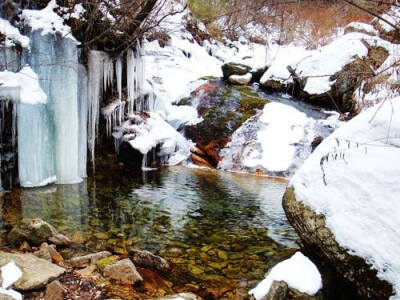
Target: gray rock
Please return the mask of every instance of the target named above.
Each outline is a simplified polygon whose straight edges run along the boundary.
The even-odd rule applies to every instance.
[[[0,252],[0,266],[3,266],[12,261],[20,268],[23,274],[21,279],[13,285],[17,290],[23,291],[34,290],[42,288],[49,282],[57,278],[65,272],[65,269],[60,267],[45,260],[37,257],[32,254],[15,254],[3,252]]]
[[[46,222],[40,219],[30,219],[26,218],[21,221],[21,223],[13,228],[10,232],[7,237],[8,242],[16,246],[19,246],[26,241],[30,244],[38,246],[45,242],[50,241],[50,239],[55,239],[57,245],[68,245],[72,242],[68,238],[57,232],[53,226]]]
[[[291,187],[287,189],[283,198],[283,206],[289,221],[297,232],[302,242],[302,251],[319,263],[330,269],[337,277],[342,279],[346,286],[353,287],[353,292],[363,299],[388,299],[393,293],[393,288],[388,282],[381,280],[377,277],[377,271],[372,269],[362,258],[351,254],[345,249],[339,245],[330,229],[326,226],[324,217],[316,213],[301,202],[298,202],[295,197],[294,189]],[[337,285],[341,284],[338,281]]]
[[[123,284],[128,284],[133,285],[139,282],[143,282],[143,279],[136,269],[135,265],[134,265],[130,259],[124,259],[110,265],[107,265],[104,269],[103,275],[106,277],[119,282]]]
[[[148,251],[134,250],[130,250],[130,254],[135,265],[165,273],[169,271],[171,268],[170,264],[164,259],[162,257],[155,255]]]
[[[95,263],[101,259],[108,257],[112,255],[113,254],[107,251],[103,251],[97,253],[89,254],[84,256],[80,256],[74,257],[69,260],[69,263],[74,267],[79,268],[83,268]]]
[[[44,300],[63,300],[65,295],[66,295],[67,291],[63,285],[57,280],[54,281],[47,285]]]
[[[267,295],[263,298],[260,300],[317,300],[322,299],[320,293],[314,296],[311,296],[307,294],[301,292],[288,286],[287,282],[281,281],[274,281],[270,288],[270,289]]]

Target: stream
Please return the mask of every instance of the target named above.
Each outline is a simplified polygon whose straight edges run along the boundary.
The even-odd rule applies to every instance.
[[[71,237],[74,242],[72,247],[60,250],[64,257],[104,250],[109,250],[121,255],[127,255],[130,248],[149,250],[169,260],[186,275],[171,279],[173,291],[190,290],[193,285],[204,286],[218,282],[233,289],[241,290],[241,294],[245,294],[253,286],[262,279],[271,266],[291,255],[295,250],[296,234],[288,223],[281,205],[281,200],[287,184],[286,180],[244,175],[237,175],[219,171],[179,166],[172,168],[166,168],[153,172],[140,172],[127,169],[117,162],[113,155],[97,158],[96,173],[80,184],[72,185],[54,185],[43,188],[31,189],[17,189],[5,194],[1,204],[1,233],[4,237],[8,228],[24,217],[33,218],[40,218],[54,225],[58,231]]]

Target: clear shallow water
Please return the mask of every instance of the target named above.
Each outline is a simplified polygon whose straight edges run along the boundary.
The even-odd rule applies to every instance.
[[[207,170],[178,167],[145,173],[130,171],[115,163],[110,164],[103,161],[96,169],[96,175],[77,185],[53,186],[45,188],[16,190],[4,196],[1,208],[3,235],[9,227],[24,217],[39,217],[54,225],[58,230],[72,238],[75,243],[73,247],[62,252],[65,256],[108,249],[120,254],[127,254],[129,247],[149,250],[161,255],[186,271],[190,272],[199,282],[227,280],[246,288],[262,278],[272,265],[292,254],[296,235],[293,229],[289,226],[281,206],[281,199],[287,184],[284,180],[233,174]]]

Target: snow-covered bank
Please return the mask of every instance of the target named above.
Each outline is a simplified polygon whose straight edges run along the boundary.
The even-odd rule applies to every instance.
[[[295,198],[309,207],[317,214],[323,215],[327,226],[332,232],[339,245],[347,250],[349,254],[361,257],[378,272],[378,278],[385,280],[392,284],[396,294],[390,299],[400,299],[400,264],[397,256],[400,249],[400,236],[397,231],[400,226],[400,205],[398,199],[400,192],[399,184],[400,180],[400,98],[394,98],[367,110],[337,130],[320,145],[294,176],[290,184],[294,188]],[[366,281],[358,284],[367,284]]]
[[[254,296],[255,300],[261,300],[267,296],[274,281],[283,281],[287,283],[289,287],[307,295],[313,296],[318,293],[318,291],[322,289],[322,278],[316,266],[306,257],[300,252],[296,252],[292,257],[279,263],[270,270],[265,279],[258,284],[255,288],[249,291],[249,294]]]
[[[272,102],[265,105],[263,111],[256,116],[250,119],[245,123],[232,135],[232,139],[222,151],[221,155],[223,159],[218,166],[221,169],[239,172],[259,173],[261,171],[266,175],[289,176],[295,172],[312,152],[312,142],[317,138],[323,138],[329,135],[340,124],[337,113],[329,117],[321,113],[312,114],[312,110],[308,110],[308,115],[299,108],[301,107],[295,107],[293,102],[280,103],[278,102]]]

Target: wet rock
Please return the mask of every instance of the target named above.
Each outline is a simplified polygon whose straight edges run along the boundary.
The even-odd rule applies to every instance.
[[[230,63],[226,63],[222,66],[222,70],[224,79],[228,79],[230,76],[235,75],[245,75],[250,72],[251,68],[250,67],[243,64],[228,62]]]
[[[74,257],[69,260],[69,263],[74,267],[79,268],[83,268],[88,266],[91,264],[95,264],[100,260],[104,258],[108,257],[112,255],[112,253],[107,251],[101,251],[101,252],[90,254],[84,256],[80,256]]]
[[[192,293],[180,293],[175,295],[158,298],[154,298],[153,300],[203,300],[200,297]]]
[[[247,85],[251,82],[252,78],[252,77],[251,73],[248,73],[244,75],[231,75],[228,80],[231,83],[237,85]]]
[[[156,270],[160,272],[165,273],[169,272],[171,268],[170,264],[164,259],[162,257],[155,255],[148,251],[134,250],[129,251],[133,261],[136,265],[137,265],[141,267],[148,268],[154,270]]]
[[[130,259],[123,259],[113,264],[105,266],[103,274],[106,277],[124,284],[134,285],[139,282],[142,282],[143,280],[141,276],[137,271],[135,266]]]
[[[15,288],[22,291],[35,290],[43,287],[49,282],[57,278],[65,272],[65,269],[60,267],[45,260],[37,257],[32,254],[14,254],[10,253],[0,252],[0,266],[3,266],[12,261],[20,268],[23,274],[21,279],[13,285]]]
[[[288,291],[289,289],[287,283],[282,281],[274,281],[270,288],[270,289],[266,297],[265,297],[261,300],[286,300],[287,298]]]
[[[20,224],[14,227],[10,232],[7,237],[8,242],[16,246],[19,246],[26,241],[27,242],[33,245],[39,246],[44,242],[50,241],[58,245],[70,245],[71,241],[65,236],[57,232],[53,226],[46,222],[40,219],[30,219],[26,218],[22,220]]]
[[[63,286],[58,280],[56,280],[47,285],[44,300],[63,300],[65,295],[66,295],[67,291]]]
[[[324,217],[316,213],[301,202],[296,201],[294,188],[288,188],[285,193],[283,199],[283,205],[288,219],[297,232],[302,242],[302,251],[314,259],[317,263],[333,273],[338,278],[334,285],[344,287],[348,290],[350,294],[353,293],[364,299],[389,299],[393,292],[392,286],[388,282],[381,280],[377,277],[377,271],[372,269],[362,258],[351,254],[345,249],[339,245],[330,229],[326,226]]]
[[[312,150],[313,152],[322,141],[323,141],[323,137],[321,136],[316,136],[312,142],[311,143]]]

